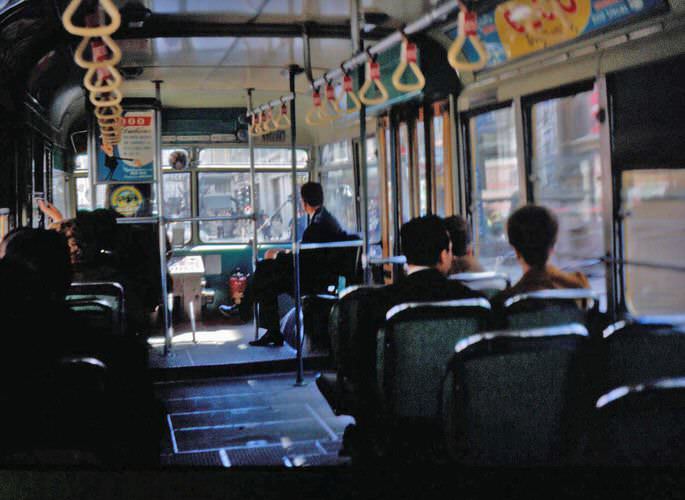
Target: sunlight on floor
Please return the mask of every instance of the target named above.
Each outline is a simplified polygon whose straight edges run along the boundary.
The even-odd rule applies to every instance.
[[[197,331],[195,336],[198,344],[211,345],[220,345],[239,341],[243,339],[243,335],[234,329],[221,329],[223,330],[205,331]],[[193,336],[192,332],[174,334],[173,339],[173,345],[193,345]],[[152,346],[159,346],[164,344],[164,337],[150,337],[147,342]],[[246,349],[242,345],[237,348]]]

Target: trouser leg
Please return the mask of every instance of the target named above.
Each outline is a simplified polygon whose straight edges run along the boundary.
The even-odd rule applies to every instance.
[[[263,260],[258,262],[255,272],[249,281],[240,305],[241,318],[249,318],[255,301],[259,303],[260,315],[259,321],[261,326],[270,330],[279,330],[278,303],[277,298],[280,293],[289,292],[292,285],[292,269],[287,260],[283,259]]]

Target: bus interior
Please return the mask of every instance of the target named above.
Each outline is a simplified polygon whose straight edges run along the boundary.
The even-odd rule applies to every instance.
[[[149,384],[161,422],[159,433],[135,430],[160,447],[153,467],[172,470],[220,470],[252,466],[277,469],[418,463],[496,465],[683,465],[685,439],[685,4],[682,0],[228,0],[8,0],[0,3],[0,140],[7,157],[0,171],[0,238],[21,228],[49,228],[56,218],[39,207],[46,201],[70,221],[105,208],[137,241],[120,260],[138,261],[137,274],[154,274],[157,305],[146,310],[145,323],[134,323],[128,294],[137,284],[107,278],[73,281],[66,302],[93,336],[128,338],[145,352],[140,384]],[[507,238],[507,217],[524,204],[546,205],[557,217],[558,235],[551,262],[561,270],[584,273],[590,285],[576,294],[548,290],[507,303],[504,323],[481,320],[477,314],[493,315],[489,304],[432,306],[390,314],[377,334],[377,390],[382,399],[383,437],[358,452],[360,399],[351,404],[347,377],[361,361],[349,352],[366,290],[399,282],[405,274],[399,228],[414,217],[462,215],[471,231],[473,252],[485,272],[455,278],[491,297],[520,279],[523,271]],[[258,261],[275,249],[291,250],[295,274],[305,252],[348,250],[349,265],[313,295],[301,295],[299,285],[277,299],[281,325],[291,324],[282,346],[251,346],[266,330],[237,313]],[[112,461],[63,442],[0,453],[8,466],[138,466],[135,445]],[[351,238],[331,246],[299,243],[308,222],[298,191],[308,180],[322,184],[325,206]],[[75,387],[90,381],[97,370],[123,374],[134,360],[93,356],[70,362]],[[582,383],[570,373],[577,360],[585,377],[586,407],[569,396]],[[441,444],[421,449],[421,440]],[[443,332],[442,345],[430,335]]]

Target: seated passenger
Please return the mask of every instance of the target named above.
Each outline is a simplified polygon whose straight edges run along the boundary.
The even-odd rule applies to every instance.
[[[466,220],[461,215],[454,215],[444,219],[448,231],[452,242],[453,260],[449,274],[483,272],[484,270],[478,260],[473,254],[473,249],[471,243],[471,233],[470,228]]]
[[[376,332],[383,326],[387,311],[396,305],[409,302],[427,302],[486,297],[482,293],[470,289],[459,281],[447,279],[453,261],[452,244],[444,222],[440,217],[432,215],[411,219],[402,226],[400,234],[401,249],[407,260],[406,268],[407,276],[397,283],[380,288],[360,310],[359,324],[364,325],[364,331],[354,333],[359,342],[353,346],[353,353],[358,362],[355,369],[359,380],[353,380],[359,403],[359,412],[354,415],[358,427],[365,433],[379,424],[377,420],[379,396],[376,392]],[[370,431],[373,436],[377,431]]]
[[[259,302],[261,324],[268,330],[259,340],[248,342],[254,346],[283,346],[284,338],[280,330],[277,298],[280,293],[293,293],[293,258],[288,252],[281,252],[272,259],[265,259],[258,262],[256,270],[249,282],[239,306],[242,319],[246,320],[251,317],[254,301]],[[300,189],[304,211],[311,217],[311,221],[304,231],[302,238],[302,243],[321,243],[345,240],[347,235],[333,215],[328,212],[323,205],[324,200],[322,187],[319,183],[307,182]],[[302,255],[300,276],[302,294],[315,290],[326,270],[318,268],[316,259],[309,259]],[[223,306],[219,309],[226,314],[236,306]]]
[[[515,211],[509,218],[507,225],[507,231],[509,242],[515,251],[517,259],[524,274],[518,282],[508,289],[500,293],[493,299],[493,303],[502,304],[509,298],[518,294],[537,290],[567,288],[589,288],[589,282],[582,272],[567,273],[547,263],[556,243],[558,228],[557,217],[545,207],[534,205],[527,205]]]
[[[65,219],[59,211],[49,203],[41,200],[38,207],[53,221],[49,227],[65,235],[68,241],[74,281],[90,282],[97,281],[106,281],[119,282],[124,288],[129,332],[147,334],[149,326],[149,315],[161,301],[160,268],[157,236],[148,226],[120,225],[116,222],[117,214],[113,210],[99,209],[92,211],[79,211],[75,218]]]

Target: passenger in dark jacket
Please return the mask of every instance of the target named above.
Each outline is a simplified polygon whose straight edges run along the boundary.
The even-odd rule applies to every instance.
[[[450,238],[443,220],[439,216],[430,215],[411,220],[402,226],[400,235],[402,251],[407,260],[407,276],[396,284],[389,285],[378,290],[363,308],[365,317],[359,322],[367,328],[357,336],[360,340],[356,347],[359,366],[357,371],[359,380],[354,381],[361,399],[360,413],[354,416],[363,426],[375,417],[378,396],[375,391],[376,363],[376,333],[383,324],[388,310],[398,304],[409,302],[422,302],[452,300],[471,298],[484,298],[484,295],[469,288],[457,281],[447,279],[453,260]]]
[[[283,293],[293,293],[293,258],[289,252],[279,252],[274,259],[265,259],[258,262],[256,270],[248,285],[240,305],[240,312],[243,319],[251,317],[253,305],[255,300],[260,304],[260,324],[268,330],[259,340],[249,342],[254,346],[282,346],[285,339],[280,331],[277,296]],[[311,217],[310,222],[303,234],[302,243],[322,243],[347,240],[348,236],[334,217],[323,206],[323,189],[319,183],[309,182],[302,185],[300,193],[305,212]],[[321,269],[322,262],[316,253],[303,251],[300,260],[301,293],[313,292],[321,282],[320,278],[328,273],[329,269]],[[231,309],[224,306],[224,310]]]

